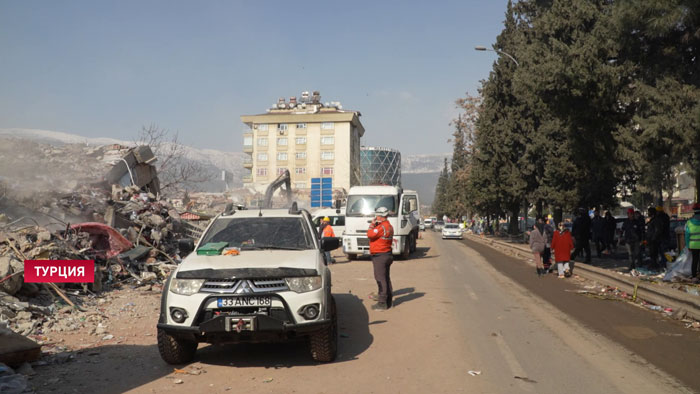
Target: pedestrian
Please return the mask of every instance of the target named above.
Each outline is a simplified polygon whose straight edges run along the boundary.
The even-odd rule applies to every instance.
[[[553,234],[552,247],[554,249],[555,261],[557,264],[558,278],[571,277],[571,269],[569,263],[571,259],[571,251],[575,248],[571,234],[562,221],[560,222],[558,231]]]
[[[602,250],[606,248],[605,241],[605,221],[601,215],[599,210],[597,207],[594,212],[594,216],[591,222],[591,228],[593,236],[593,240],[595,244],[596,248],[597,257],[600,258],[602,257]]]
[[[554,220],[550,219],[545,223],[543,216],[539,219],[544,225],[544,233],[546,237],[546,241],[545,248],[542,254],[543,267],[547,273],[551,272],[551,248],[554,231],[553,221]]]
[[[330,217],[323,217],[321,224],[320,232],[321,234],[321,238],[335,237],[334,232],[330,223]],[[335,263],[335,259],[331,258],[331,251],[324,251],[325,258],[326,264],[331,264]]]
[[[529,245],[534,256],[534,260],[536,265],[536,271],[538,276],[542,277],[545,273],[541,256],[545,248],[546,244],[546,236],[544,228],[544,224],[538,221],[533,227],[532,231],[530,233],[529,241]]]
[[[656,210],[653,206],[648,209],[648,221],[646,225],[645,239],[646,241],[647,249],[650,259],[649,269],[654,270],[659,270],[660,246],[663,232],[662,227],[662,218],[658,215]]]
[[[700,263],[700,203],[695,203],[693,206],[694,216],[686,222],[685,231],[685,243],[691,253],[692,258],[691,273],[693,280],[697,282],[700,278],[698,278],[698,266]]]
[[[663,255],[668,249],[669,244],[674,240],[671,239],[670,228],[670,216],[664,211],[663,207],[659,205],[660,206],[656,206],[656,214],[659,218],[659,224],[661,233],[660,237],[659,252],[663,262]]]
[[[642,238],[642,229],[635,215],[634,209],[630,208],[627,211],[627,219],[624,220],[622,227],[622,238],[624,241],[628,252],[629,266],[630,272],[636,269],[636,264],[639,263],[640,249]]]
[[[607,254],[613,254],[615,250],[616,246],[615,240],[615,236],[617,229],[617,223],[611,212],[608,210],[605,214],[604,221],[605,219],[604,234],[605,240],[607,247]]]
[[[378,290],[377,303],[371,307],[374,310],[386,310],[392,306],[392,301],[393,291],[390,276],[390,267],[393,261],[392,249],[393,235],[394,229],[387,219],[390,211],[385,207],[378,207],[375,211],[375,217],[367,231],[367,236],[369,239],[370,252],[373,264],[374,276],[378,286]]]
[[[575,248],[572,256],[572,260],[576,258],[580,253],[585,253],[585,263],[591,263],[590,238],[591,220],[584,208],[580,208],[578,211],[578,217],[574,220],[572,228],[572,235],[575,241]]]

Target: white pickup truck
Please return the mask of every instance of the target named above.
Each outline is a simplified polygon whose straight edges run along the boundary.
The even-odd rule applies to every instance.
[[[375,209],[382,206],[387,208],[390,212],[388,219],[394,230],[394,236],[392,248],[392,253],[405,259],[416,250],[416,242],[419,232],[419,222],[420,218],[419,199],[417,192],[403,189],[395,186],[355,186],[350,189],[347,198],[345,218],[345,230],[343,234],[343,250],[350,260],[356,259],[358,255],[369,255],[369,241],[366,235],[369,224],[374,217]]]

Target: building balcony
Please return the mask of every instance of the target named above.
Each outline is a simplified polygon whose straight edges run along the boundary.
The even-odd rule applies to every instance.
[[[244,158],[243,161],[243,167],[246,168],[252,168],[253,166],[253,162],[252,158],[248,157],[250,158]]]
[[[243,176],[242,181],[244,183],[251,183],[253,182],[253,178],[252,175],[247,175],[249,176]]]
[[[253,151],[253,145],[243,145],[243,152],[248,153],[252,153]]]

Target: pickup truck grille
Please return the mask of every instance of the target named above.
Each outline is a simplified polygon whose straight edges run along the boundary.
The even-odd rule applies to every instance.
[[[260,293],[286,291],[288,288],[283,278],[271,278],[269,279],[258,279],[254,280],[244,279],[210,279],[206,281],[200,289],[200,292],[205,293],[236,294],[243,294]]]

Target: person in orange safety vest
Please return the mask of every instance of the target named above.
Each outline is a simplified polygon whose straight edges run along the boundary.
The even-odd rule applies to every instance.
[[[334,232],[330,223],[330,217],[324,217],[321,223],[321,238],[331,237],[335,237]],[[325,254],[326,261],[329,265],[335,263],[335,259],[331,258],[331,252],[325,250],[324,254]]]
[[[387,219],[390,211],[385,207],[379,207],[375,210],[376,218],[371,224],[367,232],[375,279],[377,281],[378,289],[377,303],[371,307],[374,310],[386,310],[392,306],[392,286],[390,278],[390,267],[393,262],[392,247],[394,229]]]

